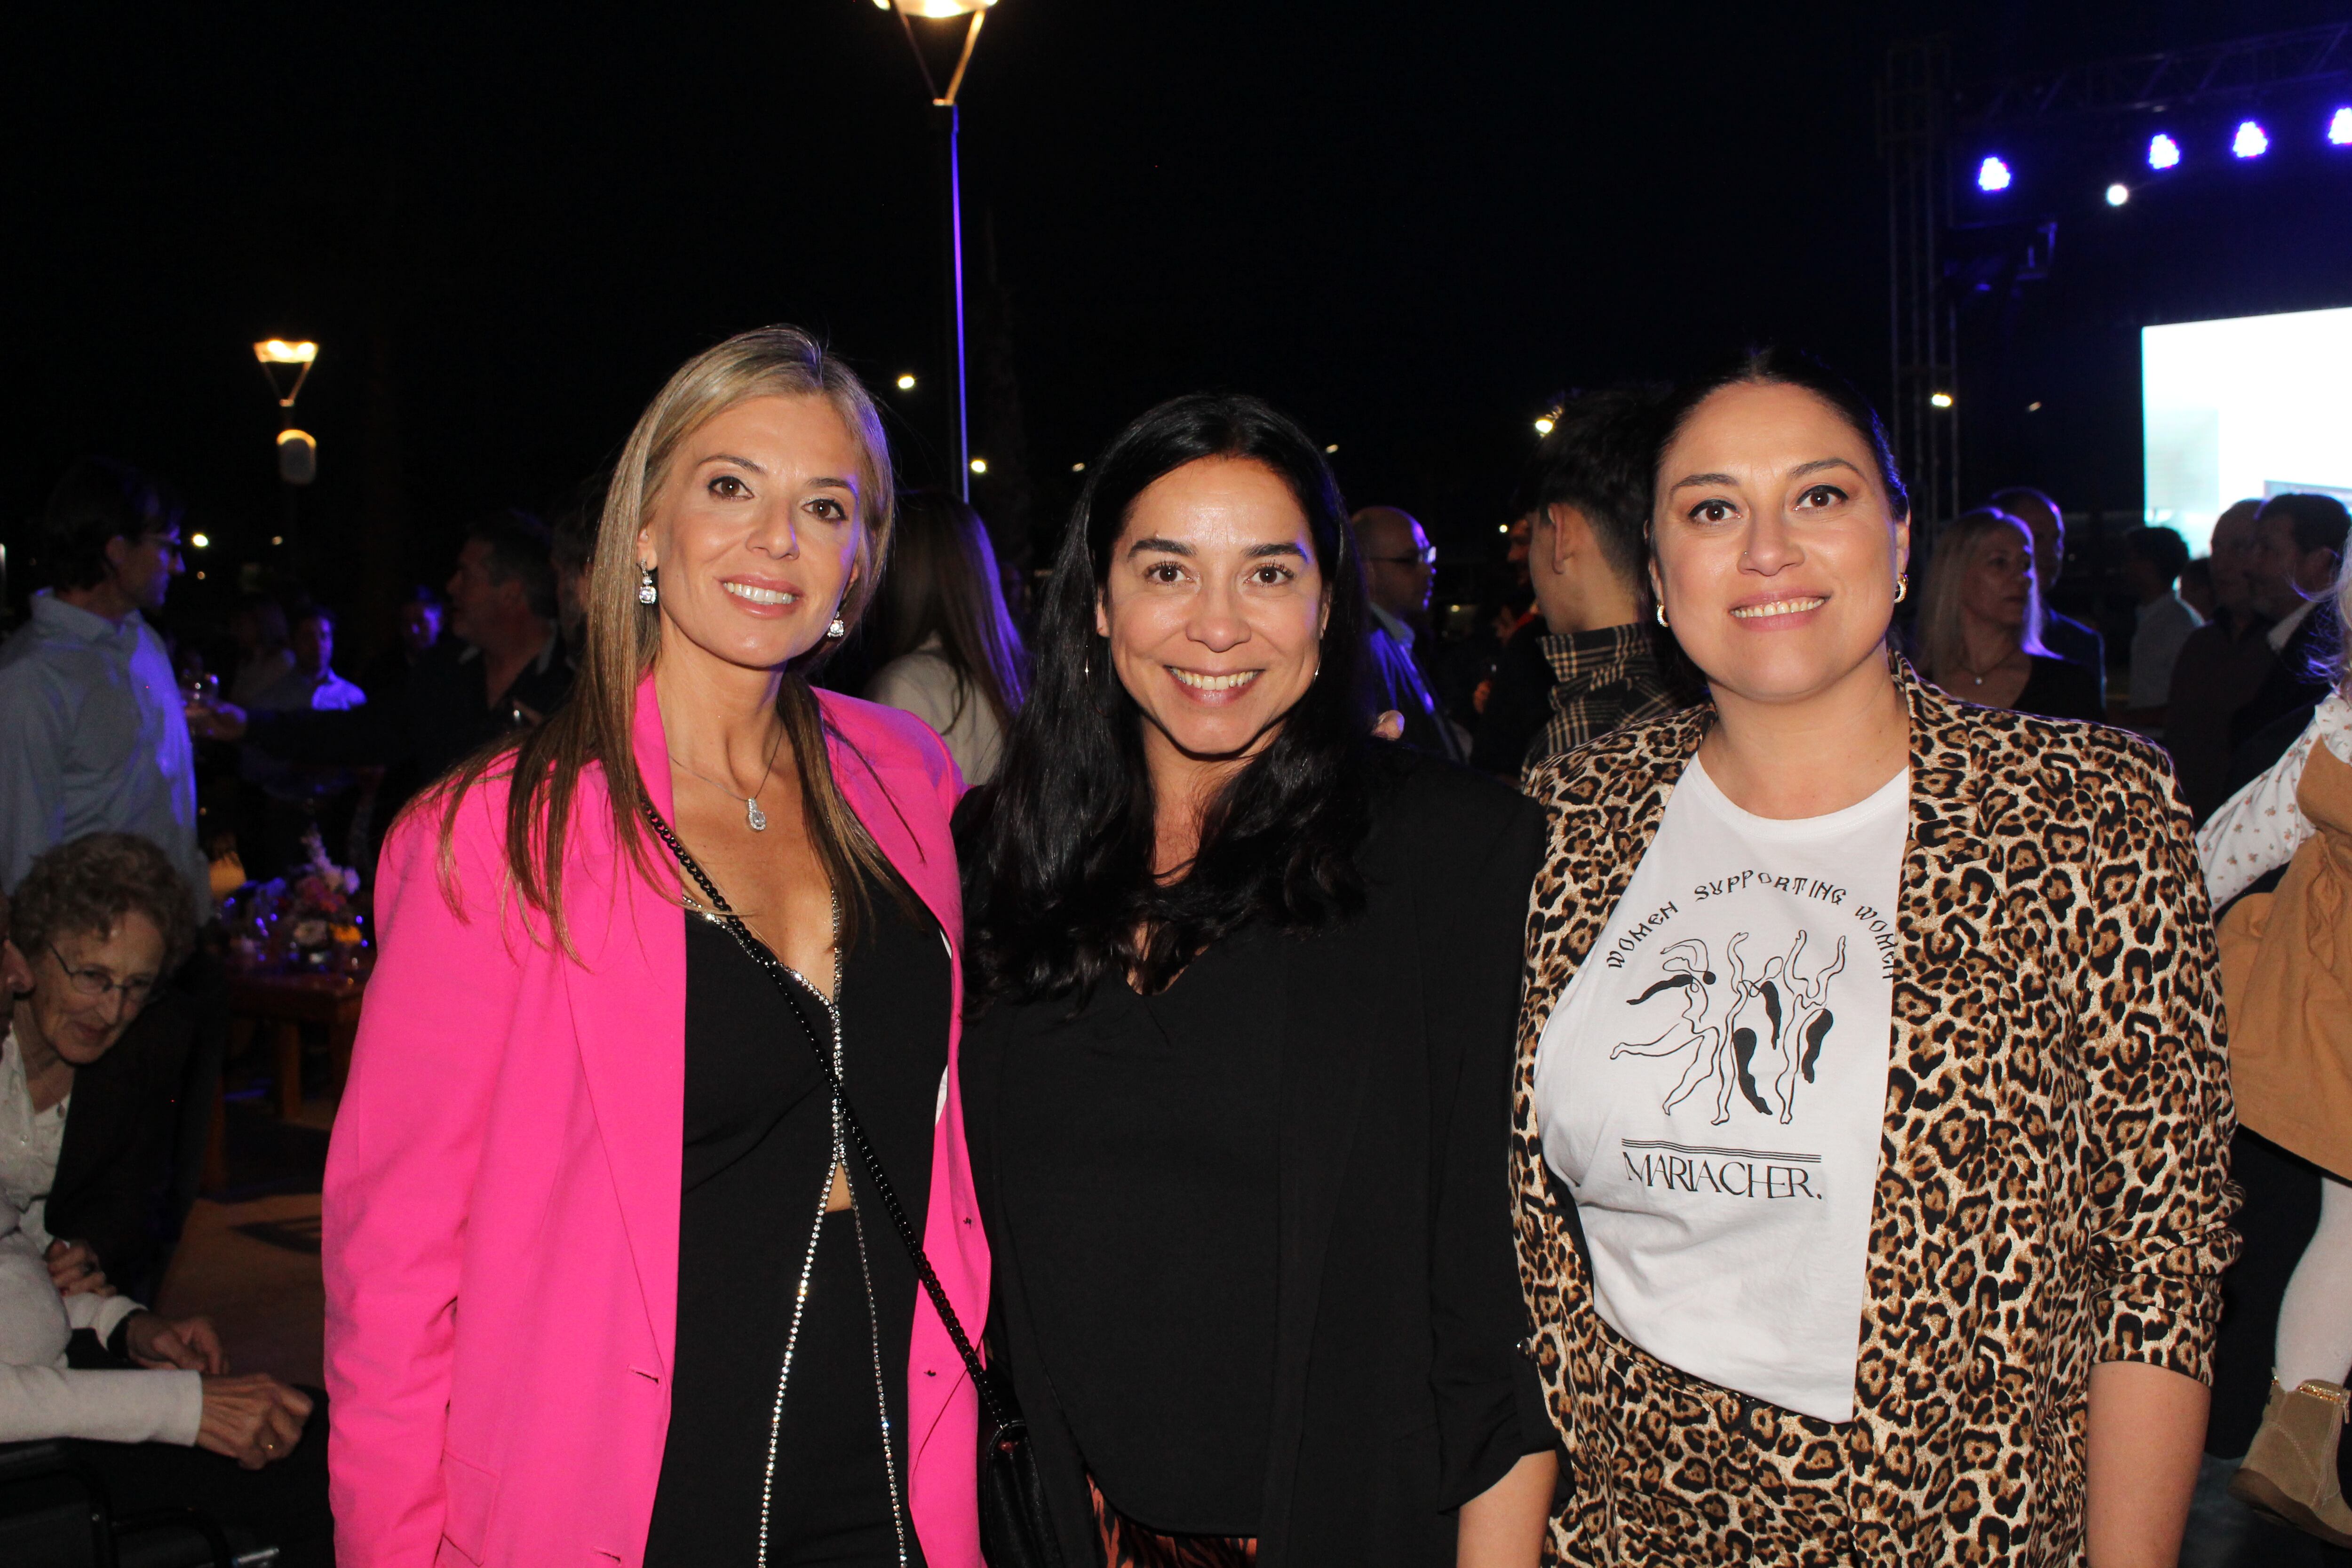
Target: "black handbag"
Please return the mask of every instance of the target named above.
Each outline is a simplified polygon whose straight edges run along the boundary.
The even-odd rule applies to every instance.
[[[1063,1560],[1050,1525],[1040,1473],[1026,1426],[1009,1384],[984,1366],[963,1329],[846,1095],[845,1087],[804,1010],[786,967],[736,914],[649,802],[644,812],[655,831],[695,883],[738,944],[774,982],[810,1044],[873,1189],[917,1269],[921,1284],[969,1372],[982,1406],[978,1469],[978,1513],[983,1557],[992,1568],[1063,1568]]]

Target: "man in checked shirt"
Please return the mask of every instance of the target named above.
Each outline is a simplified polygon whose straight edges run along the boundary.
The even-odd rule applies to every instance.
[[[1671,714],[1695,700],[1698,693],[1667,673],[1668,635],[1652,625],[1645,541],[1654,437],[1650,394],[1627,387],[1574,396],[1559,411],[1521,480],[1514,514],[1531,519],[1528,565],[1538,605],[1547,628],[1538,647],[1555,679],[1549,693],[1550,716],[1529,746],[1522,774],[1619,726]]]

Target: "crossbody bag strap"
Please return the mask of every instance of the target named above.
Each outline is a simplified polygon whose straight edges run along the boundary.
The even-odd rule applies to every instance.
[[[1002,1429],[1010,1421],[917,1236],[846,1094],[845,1089],[801,1003],[789,970],[739,917],[650,803],[646,804],[645,816],[659,837],[700,889],[740,948],[770,975],[801,1027],[840,1110],[851,1141],[877,1196],[916,1268],[922,1285],[969,1372],[992,1424]]]

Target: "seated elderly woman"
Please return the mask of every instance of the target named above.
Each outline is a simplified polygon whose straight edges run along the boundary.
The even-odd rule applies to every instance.
[[[0,900],[0,978],[5,979],[5,1035],[0,1035],[0,1441],[71,1438],[76,1458],[105,1478],[118,1510],[166,1504],[195,1505],[225,1521],[257,1526],[286,1541],[324,1534],[322,1433],[307,1447],[308,1481],[288,1474],[259,1487],[237,1476],[294,1453],[314,1408],[311,1397],[266,1374],[233,1376],[215,1330],[203,1317],[171,1321],[111,1290],[103,1279],[103,1247],[47,1233],[61,1152],[89,1142],[136,1165],[139,1138],[122,1139],[121,1129],[143,1125],[144,1077],[109,1073],[104,1065],[159,979],[184,955],[193,937],[188,893],[163,852],[142,837],[114,833],[85,836],[36,859],[10,904]],[[96,1344],[68,1357],[77,1331],[89,1330]],[[153,1089],[168,1111],[170,1088]]]

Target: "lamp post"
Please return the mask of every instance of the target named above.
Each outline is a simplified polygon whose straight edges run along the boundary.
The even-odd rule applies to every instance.
[[[958,139],[959,115],[956,98],[967,72],[986,13],[996,0],[874,0],[877,7],[896,13],[917,63],[931,104],[946,251],[944,349],[946,422],[945,439],[949,487],[959,498],[968,500],[971,468],[969,447]],[[916,20],[964,23],[963,36],[953,69],[942,91],[915,29]]]
[[[315,438],[293,425],[293,409],[319,352],[315,342],[271,339],[254,343],[255,353],[282,412],[282,428],[277,438],[278,467],[286,497],[284,535],[290,549],[296,534],[299,488],[310,484],[316,477],[317,453]]]

